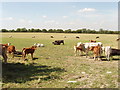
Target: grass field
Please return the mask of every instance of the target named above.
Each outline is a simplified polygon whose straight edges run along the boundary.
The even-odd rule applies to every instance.
[[[73,47],[77,42],[87,42],[90,40],[96,40],[95,38],[97,36],[101,37],[96,41],[98,41],[102,42],[104,46],[110,46],[114,48],[118,48],[118,44],[116,41],[117,35],[107,34],[73,34],[53,33],[3,33],[2,36],[2,43],[7,43],[9,42],[16,46],[17,51],[21,51],[23,47],[29,47],[33,45],[35,43],[42,43],[46,46],[44,47],[40,47],[35,51],[34,56],[35,60],[31,60],[30,55],[27,56],[28,60],[29,61],[25,61],[19,56],[18,56],[13,59],[9,59],[7,64],[5,65],[3,62],[3,85],[2,83],[3,88],[118,88],[118,57],[113,57],[116,58],[111,61],[105,61],[107,60],[99,61],[95,61],[92,59],[85,58],[84,56],[74,56],[74,52]],[[51,42],[55,40],[65,40],[65,45],[53,45]],[[76,39],[75,36],[80,36],[80,39]],[[77,81],[72,83],[68,82],[69,81]],[[51,35],[55,36],[53,37],[55,38],[50,38]],[[36,36],[36,38],[32,38],[32,36]],[[10,35],[12,35],[12,38],[9,38]],[[68,38],[64,38],[65,35]]]

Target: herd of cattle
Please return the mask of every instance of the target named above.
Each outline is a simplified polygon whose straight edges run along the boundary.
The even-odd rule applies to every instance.
[[[119,57],[120,53],[120,49],[115,49],[110,47],[112,46],[106,46],[105,48],[101,42],[97,42],[94,40],[89,40],[91,41],[86,43],[78,42],[77,45],[74,46],[74,50],[75,56],[79,54],[80,51],[82,56],[83,52],[85,53],[86,57],[88,57],[89,53],[89,51],[92,51],[94,56],[94,60],[99,59],[100,61],[101,57],[101,54],[104,53],[108,61],[109,59],[110,61],[110,57],[116,55],[118,55]],[[28,48],[24,48],[23,47],[22,52],[16,51],[16,49],[14,45],[10,45],[12,44],[10,43],[6,44],[0,44],[0,56],[1,54],[3,58],[5,63],[7,63],[8,56],[7,53],[12,55],[12,57],[13,59],[15,54],[20,55],[22,55],[22,57],[25,61],[25,58],[27,54],[31,54],[31,58],[33,59],[33,55],[37,47],[44,47],[44,44],[35,43],[34,45]],[[62,43],[64,46],[64,40],[55,40],[55,41],[51,43],[55,45],[60,45]],[[52,35],[51,38],[54,38]],[[100,37],[96,37],[96,39],[98,38]],[[75,37],[78,38],[80,37]]]
[[[86,58],[88,56],[88,52],[91,51],[93,51],[94,56],[94,60],[99,59],[100,61],[101,57],[101,54],[104,53],[108,61],[109,60],[111,59],[109,58],[115,55],[116,55],[120,56],[120,49],[115,49],[110,47],[112,46],[106,46],[105,48],[101,42],[98,42],[91,40],[91,42],[85,43],[81,43],[83,42],[76,43],[78,44],[74,46],[75,55],[77,55],[80,50],[81,54],[84,52],[85,54],[86,52]]]

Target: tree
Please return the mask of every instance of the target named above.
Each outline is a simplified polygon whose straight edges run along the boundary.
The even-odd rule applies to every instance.
[[[71,29],[67,29],[69,30],[66,30],[63,32],[67,33],[71,33],[72,32]]]
[[[47,30],[46,29],[42,29],[42,32],[47,32]]]
[[[2,32],[8,32],[8,30],[6,29],[1,29]]]

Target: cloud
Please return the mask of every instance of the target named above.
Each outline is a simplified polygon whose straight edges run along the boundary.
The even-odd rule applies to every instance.
[[[13,20],[13,17],[4,17],[6,18],[1,18],[0,20],[7,21]]]
[[[44,18],[47,18],[47,16],[45,15],[41,16]]]
[[[28,23],[32,23],[32,20],[28,20]]]
[[[21,19],[17,20],[21,23],[32,23],[32,20]]]
[[[19,19],[19,22],[23,23],[24,22],[27,20],[23,19]]]
[[[68,16],[63,16],[63,18],[68,18]]]
[[[50,21],[45,21],[45,23],[54,23],[56,21],[52,20],[48,20]]]
[[[82,13],[83,12],[93,12],[97,10],[93,8],[86,8],[78,10],[78,12]]]

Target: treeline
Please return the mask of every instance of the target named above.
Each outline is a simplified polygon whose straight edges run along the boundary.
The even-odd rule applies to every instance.
[[[21,28],[17,28],[15,31],[15,29],[9,30],[5,29],[1,29],[0,32],[37,32],[50,33],[86,33],[99,34],[120,34],[120,31],[114,31],[99,29],[98,31],[94,30],[87,29],[85,28],[76,30],[66,29],[68,30],[56,29],[48,29],[50,30],[44,29],[36,29],[32,28],[32,29]]]

